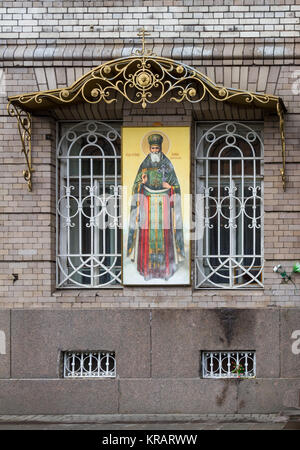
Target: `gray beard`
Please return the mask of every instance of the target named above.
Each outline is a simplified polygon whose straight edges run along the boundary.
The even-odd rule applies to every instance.
[[[157,153],[150,153],[151,162],[154,163],[159,163],[161,158],[161,151]]]

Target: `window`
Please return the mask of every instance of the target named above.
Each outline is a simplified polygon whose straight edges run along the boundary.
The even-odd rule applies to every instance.
[[[114,352],[98,351],[83,352],[81,351],[67,351],[63,353],[63,378],[70,378],[87,377],[91,378],[116,377],[116,361]]]
[[[263,146],[260,125],[229,122],[197,126],[196,163],[196,199],[195,203],[196,217],[196,231],[195,284],[196,288],[254,288],[263,287],[263,223],[262,219],[263,209],[262,199],[263,161]]]
[[[61,137],[58,144],[57,153],[57,221],[56,225],[57,235],[57,286],[61,288],[84,287],[97,288],[120,284],[121,277],[120,199],[121,195],[120,188],[121,161],[120,150],[121,141],[118,125],[107,124],[97,121],[87,121],[74,124],[61,123]]]
[[[212,351],[204,351],[202,354],[202,374],[203,378],[236,378],[245,377],[252,378],[256,376],[256,355],[254,351]]]

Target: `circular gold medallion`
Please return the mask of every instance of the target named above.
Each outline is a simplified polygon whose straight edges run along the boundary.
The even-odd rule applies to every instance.
[[[109,66],[105,66],[103,70],[105,74],[109,74],[111,72],[111,68]]]
[[[146,87],[150,84],[151,80],[151,79],[150,75],[145,72],[141,72],[137,77],[137,84],[142,87]]]
[[[194,88],[190,88],[188,92],[188,93],[190,97],[194,97],[196,94],[196,89]]]
[[[91,96],[95,98],[96,97],[99,95],[99,90],[96,88],[94,88],[91,92]]]
[[[69,96],[69,91],[68,91],[64,89],[64,90],[61,91],[61,95],[65,98],[68,98]]]

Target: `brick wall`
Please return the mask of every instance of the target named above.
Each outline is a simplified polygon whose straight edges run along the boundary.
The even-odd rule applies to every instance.
[[[153,32],[153,39],[181,39],[238,37],[299,37],[300,25],[300,4],[298,0],[271,0],[267,2],[248,0],[229,0],[225,1],[203,0],[197,0],[123,1],[49,1],[5,1],[0,8],[0,30],[2,39],[96,39],[133,39],[136,35],[136,29],[141,26],[145,26]]]
[[[299,34],[300,0],[266,2],[254,1],[132,1],[118,2],[58,2],[54,1],[34,2],[7,2],[0,7],[2,81],[4,76],[4,92],[0,93],[0,160],[2,172],[0,182],[0,308],[44,307],[48,308],[127,307],[238,307],[300,306],[300,294],[292,284],[281,284],[279,275],[272,272],[273,265],[280,263],[289,271],[294,262],[300,259],[299,222],[300,216],[299,179],[300,163],[299,136],[300,106],[300,41]],[[135,30],[143,25],[153,33],[148,42],[157,54],[183,61],[196,67],[216,82],[227,86],[278,95],[282,97],[288,109],[286,118],[287,174],[287,190],[283,193],[279,171],[281,167],[281,146],[277,116],[264,116],[265,158],[265,290],[213,291],[195,291],[191,288],[132,288],[79,291],[58,291],[55,285],[55,119],[35,117],[33,123],[33,165],[35,169],[32,193],[28,192],[22,174],[24,164],[16,123],[6,113],[6,96],[26,92],[49,89],[69,85],[84,73],[107,59],[130,55],[133,49],[139,46]],[[159,121],[164,125],[191,124],[194,113],[188,104],[171,105],[165,104],[142,111],[125,104],[124,111],[116,106],[97,109],[102,118],[123,119],[124,125],[150,125]],[[257,118],[255,110],[244,111],[231,107],[221,112],[199,113],[198,120],[227,119],[253,120]],[[84,118],[77,109],[63,113],[65,118]],[[47,134],[54,136],[52,141],[46,139]],[[95,25],[95,31],[90,31],[90,25]],[[296,281],[300,287],[300,277]]]

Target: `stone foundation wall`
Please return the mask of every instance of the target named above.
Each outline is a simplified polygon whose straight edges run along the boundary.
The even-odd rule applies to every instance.
[[[299,354],[293,354],[292,345],[300,347],[292,336],[293,331],[299,328],[300,316],[298,309],[205,309],[186,310],[170,309],[114,309],[70,311],[13,310],[0,312],[0,327],[5,330],[6,342],[5,354],[0,357],[0,383],[1,391],[0,414],[86,414],[215,413],[241,414],[246,413],[278,413],[286,407],[299,407],[300,373]],[[61,351],[87,349],[116,351],[116,379],[62,379],[60,365]],[[202,379],[201,374],[201,352],[207,350],[256,350],[257,377],[253,379]]]

